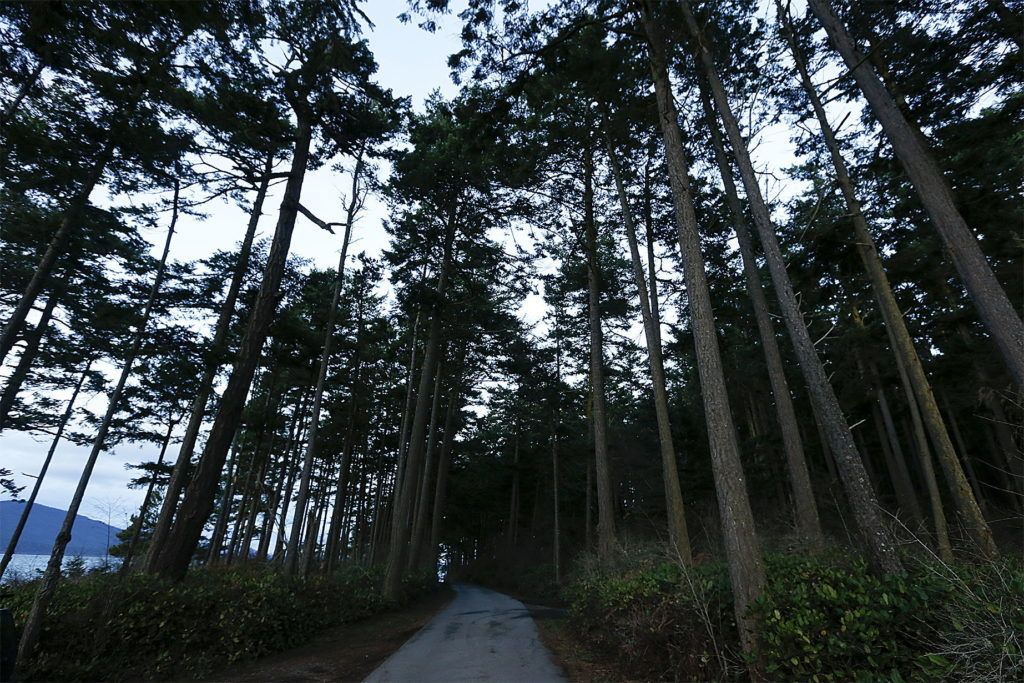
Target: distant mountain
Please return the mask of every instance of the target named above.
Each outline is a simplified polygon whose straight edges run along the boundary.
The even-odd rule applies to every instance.
[[[35,503],[32,508],[30,515],[15,552],[23,554],[50,554],[55,538],[63,522],[66,511]],[[66,552],[66,557],[72,557],[76,555],[89,556],[101,556],[106,553],[108,542],[112,545],[118,542],[116,534],[122,530],[78,514],[72,532],[72,538]],[[6,548],[26,503],[19,501],[0,501],[0,553]]]

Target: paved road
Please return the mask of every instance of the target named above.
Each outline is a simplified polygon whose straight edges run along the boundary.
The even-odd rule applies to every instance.
[[[448,606],[365,679],[365,683],[383,683],[471,681],[482,681],[538,683],[566,681],[539,638],[537,629],[528,611],[522,603],[506,595],[475,586],[455,584],[457,596]]]

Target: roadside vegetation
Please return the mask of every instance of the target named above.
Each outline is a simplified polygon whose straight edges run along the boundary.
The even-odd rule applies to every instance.
[[[327,629],[403,606],[437,588],[436,577],[423,573],[405,578],[398,601],[383,597],[383,572],[377,569],[348,566],[308,578],[290,577],[257,564],[238,567],[215,567],[191,571],[185,580],[175,583],[140,572],[124,578],[109,572],[92,572],[63,580],[52,602],[51,616],[42,632],[36,656],[19,663],[19,680],[38,681],[187,679],[201,677],[233,664],[299,646]],[[0,586],[0,599],[12,608],[16,620],[23,623],[38,585],[38,579]]]

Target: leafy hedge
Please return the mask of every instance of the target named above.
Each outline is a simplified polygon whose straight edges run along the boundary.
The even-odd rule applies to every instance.
[[[674,563],[642,555],[633,566],[604,567],[594,562],[584,563],[566,590],[573,629],[598,651],[613,654],[632,677],[647,680],[709,680],[734,677],[743,669],[736,653],[738,638],[734,621],[727,573],[722,565],[715,564],[685,569]]]
[[[1024,567],[1016,560],[1000,564],[951,568],[944,565],[916,564],[907,574],[875,577],[862,561],[845,557],[803,558],[773,556],[767,559],[767,591],[752,609],[759,621],[760,649],[758,656],[770,680],[846,681],[853,680],[1012,680],[1024,677]],[[744,677],[726,568],[719,563],[689,569],[645,556],[631,566],[604,570],[597,565],[583,568],[569,589],[572,621],[579,635],[604,652],[614,652],[633,677],[666,680],[702,680]]]
[[[102,573],[62,582],[51,605],[35,658],[19,664],[19,677],[24,680],[113,680],[199,676],[231,663],[290,648],[309,640],[322,629],[363,618],[390,607],[381,595],[382,576],[379,570],[348,566],[329,576],[316,576],[309,579],[290,578],[262,568],[196,570],[180,583],[169,583],[141,573],[123,578]],[[3,603],[12,607],[17,624],[23,623],[35,592],[36,582],[28,582],[4,591]],[[428,591],[437,580],[424,574],[405,581],[403,600]]]

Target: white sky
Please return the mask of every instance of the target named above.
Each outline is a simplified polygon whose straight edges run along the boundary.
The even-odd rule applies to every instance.
[[[413,23],[403,24],[396,17],[406,9],[406,0],[374,0],[363,3],[363,9],[377,27],[366,34],[379,67],[376,80],[399,96],[411,96],[414,107],[420,111],[431,92],[438,88],[446,98],[458,92],[449,75],[446,58],[461,47],[458,19],[450,16],[438,22],[439,30],[431,35]],[[141,503],[143,492],[126,488],[132,475],[124,465],[156,459],[158,444],[124,444],[101,455],[92,476],[81,514],[122,526]],[[197,261],[219,250],[232,248],[242,237],[248,216],[234,204],[219,202],[204,206],[207,219],[181,218],[172,244],[171,259],[179,261]],[[59,446],[37,502],[64,510],[76,484],[88,449],[64,442]],[[13,470],[19,483],[30,487],[47,449],[50,438],[8,430],[0,435],[0,464]],[[301,202],[324,221],[338,220],[343,210],[342,195],[348,185],[348,177],[331,170],[330,165],[306,175]],[[292,242],[291,253],[308,259],[321,268],[335,268],[341,237],[325,232],[300,215]],[[382,225],[386,208],[375,198],[370,198],[354,233],[350,255],[364,251],[376,256],[387,246],[389,238]],[[789,128],[781,125],[763,130],[753,150],[756,164],[777,172],[794,162]],[[258,235],[267,238],[273,230],[283,184],[268,196]],[[533,295],[520,312],[533,323],[543,314],[539,296]],[[157,256],[164,237],[165,223],[144,232]],[[96,395],[82,399],[91,410],[100,414],[106,407],[106,396]],[[767,199],[777,198],[780,188],[774,181],[764,188]],[[628,333],[636,340],[643,339],[638,322]],[[176,456],[176,445],[172,444],[167,455],[170,461]],[[14,523],[0,518],[0,524]]]

